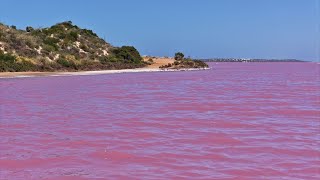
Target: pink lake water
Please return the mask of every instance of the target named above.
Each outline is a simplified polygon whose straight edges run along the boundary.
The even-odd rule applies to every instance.
[[[0,179],[59,179],[66,180],[89,179],[291,179],[320,179],[320,94],[319,63],[210,63],[213,69],[208,71],[136,73],[83,76],[21,78],[9,79],[0,79]]]

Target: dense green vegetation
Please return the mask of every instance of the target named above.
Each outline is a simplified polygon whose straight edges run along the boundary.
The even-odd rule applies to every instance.
[[[200,69],[202,68],[206,68],[210,67],[204,62],[199,60],[194,60],[190,58],[184,58],[184,54],[180,52],[176,53],[175,54],[175,58],[174,56],[175,61],[174,63],[170,63],[166,65],[164,65],[159,68],[164,69],[181,69],[196,68]]]
[[[15,56],[4,54],[1,50],[0,52],[0,72],[9,72],[26,71],[37,71],[38,69],[38,67],[32,63],[23,59],[19,61],[17,60]]]
[[[68,71],[89,70],[118,69],[144,67],[146,65],[143,61],[138,51],[133,46],[114,47],[100,38],[92,30],[82,29],[75,25],[70,21],[65,22],[59,23],[48,28],[39,28],[39,29],[28,26],[25,30],[19,30],[14,26],[7,26],[0,23],[0,71],[4,72],[9,71]]]
[[[123,46],[120,48],[116,48],[112,50],[112,52],[115,56],[117,59],[125,61],[125,62],[139,64],[142,60],[142,58],[139,53],[134,47],[130,46]]]

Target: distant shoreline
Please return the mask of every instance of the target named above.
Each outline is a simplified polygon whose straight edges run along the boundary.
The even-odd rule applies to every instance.
[[[90,71],[66,72],[2,72],[0,73],[0,77],[1,79],[12,78],[22,78],[39,77],[66,76],[75,76],[94,75],[110,74],[129,73],[150,72],[170,72],[189,71],[193,71],[208,70],[211,68],[198,68],[178,69],[166,69],[146,68],[138,68],[136,69],[131,69],[111,70]]]
[[[205,62],[310,62],[308,61],[293,59],[253,59],[237,58],[214,58],[210,59],[197,59]]]

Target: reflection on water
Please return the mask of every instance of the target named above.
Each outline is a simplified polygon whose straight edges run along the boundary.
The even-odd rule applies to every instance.
[[[248,179],[320,179],[320,150],[319,137],[320,119],[319,100],[320,96],[319,65],[312,63],[220,63],[212,65],[213,69],[208,71],[188,72],[169,72],[113,74],[90,76],[46,77],[0,80],[0,116],[1,120],[0,129],[0,179],[142,179],[173,179],[177,178],[229,179],[241,178]]]

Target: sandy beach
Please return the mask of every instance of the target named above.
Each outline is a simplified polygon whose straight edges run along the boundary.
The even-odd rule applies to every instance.
[[[180,70],[173,69],[145,68],[138,68],[136,69],[131,69],[113,70],[109,70],[93,71],[89,71],[69,72],[6,72],[0,73],[0,78],[19,78],[32,77],[51,76],[65,76],[84,75],[93,75],[106,74],[125,73],[129,73],[148,72],[167,72],[186,71],[194,71],[203,70],[207,70],[210,68],[196,69],[195,68],[189,69],[178,69]]]

